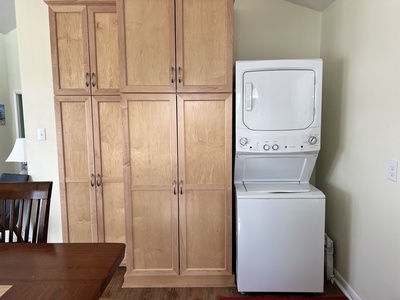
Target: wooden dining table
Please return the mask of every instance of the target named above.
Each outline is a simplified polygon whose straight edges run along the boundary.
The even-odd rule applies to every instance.
[[[52,300],[56,299],[81,300],[99,299],[109,283],[124,257],[125,245],[121,243],[40,243],[36,244],[14,243],[0,243],[0,293],[4,292],[0,300],[13,299],[27,300],[31,299]]]

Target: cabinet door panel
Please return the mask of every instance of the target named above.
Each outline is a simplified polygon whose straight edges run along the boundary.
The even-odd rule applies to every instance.
[[[129,158],[130,164],[126,165],[125,175],[130,184],[127,185],[126,200],[128,238],[127,239],[127,270],[128,274],[132,272],[136,274],[162,274],[177,275],[179,271],[178,254],[178,213],[177,186],[174,194],[173,181],[177,179],[176,95],[158,95],[124,94],[124,114],[125,134],[129,146],[126,154]]]
[[[225,234],[226,230],[225,225],[225,191],[221,190],[207,190],[205,191],[199,190],[197,191],[187,191],[184,212],[186,224],[185,228],[186,250],[186,270],[207,269],[211,270],[220,269],[222,270],[226,268],[225,254],[226,256]]]
[[[173,254],[176,242],[171,239],[177,235],[172,232],[176,229],[172,221],[172,215],[170,199],[170,191],[133,191],[132,196],[132,202],[133,246],[133,270],[138,271],[146,270],[151,271],[170,272],[174,270],[174,265]]]
[[[97,214],[98,222],[98,233],[99,241],[106,242],[121,242],[125,243],[125,222],[123,188],[123,151],[121,110],[120,97],[102,96],[96,96],[92,98],[93,116],[93,134],[96,152],[95,153],[96,187]]]
[[[232,138],[231,130],[232,118],[232,99],[230,94],[220,94],[188,95],[178,95],[178,103],[179,121],[178,126],[179,164],[179,177],[184,183],[183,192],[179,199],[180,241],[180,266],[181,274],[186,275],[224,274],[228,275],[232,273],[231,254],[232,232],[231,226],[232,202],[232,156],[231,152]]]
[[[118,41],[118,31],[116,10],[115,6],[95,6],[88,8],[90,47],[90,61],[92,93],[94,95],[119,95],[119,78]]]
[[[175,95],[167,96],[154,101],[129,101],[128,105],[129,115],[130,141],[130,152],[132,169],[132,186],[163,186],[169,190],[172,182],[171,175],[172,170],[176,165],[176,159],[170,158],[176,155],[176,144],[174,145],[172,141],[176,138],[176,125],[171,120],[176,112],[171,110],[175,105]]]
[[[181,69],[181,82],[178,81],[178,92],[232,92],[232,77],[233,47],[232,43],[233,21],[233,0],[177,0],[177,35],[176,39],[177,43],[177,64],[178,70]]]
[[[66,182],[67,211],[68,219],[67,217],[68,231],[68,242],[91,242],[94,234],[93,221],[91,217],[91,213],[90,192],[87,183]]]
[[[107,182],[103,181],[102,183],[103,215],[102,213],[103,219],[99,220],[103,222],[104,229],[103,230],[103,234],[99,234],[99,241],[109,242],[126,243],[125,234],[125,217],[124,194],[124,188],[123,183],[113,182]]]
[[[185,178],[185,184],[214,184],[225,185],[225,174],[226,139],[225,134],[226,127],[225,112],[225,101],[214,100],[208,101],[198,98],[197,100],[184,101],[184,139]]]
[[[87,95],[90,93],[89,74],[89,65],[87,15],[87,10],[85,6],[56,6],[50,6],[49,14],[50,18],[50,24],[53,72],[53,82],[55,95]]]
[[[171,78],[175,64],[174,16],[174,0],[127,0],[127,1],[117,1],[118,16],[120,35],[121,77],[121,92],[171,92],[175,91],[175,81]]]
[[[90,97],[69,96],[60,96],[55,98],[55,102],[58,138],[58,146],[61,151],[59,158],[60,188],[63,218],[63,237],[65,241],[84,242],[97,241],[97,226],[96,213],[95,192],[91,185],[90,176],[94,169],[91,109]]]

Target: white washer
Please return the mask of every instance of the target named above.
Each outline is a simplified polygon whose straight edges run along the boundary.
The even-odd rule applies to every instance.
[[[236,192],[236,225],[237,229],[236,242],[237,248],[236,265],[237,287],[239,292],[313,292],[318,293],[323,292],[324,280],[324,237],[325,197],[323,193],[309,184],[258,182],[246,182],[242,184],[235,184]]]
[[[236,106],[235,165],[234,176],[236,203],[236,279],[238,292],[323,292],[325,211],[325,195],[309,183],[320,149],[321,127],[322,61],[319,59],[304,60],[240,61],[236,63]]]

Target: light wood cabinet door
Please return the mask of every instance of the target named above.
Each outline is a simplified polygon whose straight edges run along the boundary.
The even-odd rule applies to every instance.
[[[52,5],[49,10],[53,73],[53,86],[55,95],[119,95],[119,69],[117,27],[116,11],[115,6]]]
[[[174,0],[122,0],[117,2],[119,30],[121,69],[121,92],[137,92],[141,93],[148,92],[172,92],[176,91],[175,64]]]
[[[124,196],[123,173],[123,149],[121,107],[120,96],[94,96],[92,100],[92,105],[93,127],[95,174],[96,198],[98,237],[99,242],[118,242],[125,243],[125,219]]]
[[[233,48],[232,44],[233,24],[233,0],[146,0],[122,0],[117,2],[119,29],[121,77],[121,92],[125,93],[136,92],[161,92],[165,93],[182,92],[232,92],[232,59]]]
[[[233,285],[232,264],[232,165],[231,147],[232,99],[231,94],[186,94],[182,95],[168,94],[123,94],[123,121],[125,129],[124,140],[128,141],[125,156],[127,239],[127,271],[124,284],[131,287],[146,286],[202,286],[213,285],[228,286]]]
[[[124,241],[125,232],[124,217],[122,154],[122,130],[120,102],[119,97],[101,96],[94,98],[87,96],[56,96],[55,101],[57,133],[58,137],[60,185],[61,204],[63,221],[63,238],[65,242],[84,242],[113,241],[117,242]]]
[[[233,35],[233,0],[176,0],[176,30],[177,34],[176,39],[177,55],[177,92],[232,92]]]
[[[232,125],[232,99],[231,94],[179,94],[178,99],[178,112],[179,178],[183,183],[184,190],[179,196],[180,252],[180,275],[232,275],[232,157],[231,153],[232,141],[231,129]]]
[[[123,116],[125,132],[124,138],[128,145],[125,154],[126,164],[126,185],[127,251],[127,276],[132,276],[136,280],[137,276],[160,275],[179,275],[178,248],[178,185],[176,181],[177,177],[176,95],[134,94],[123,94]]]

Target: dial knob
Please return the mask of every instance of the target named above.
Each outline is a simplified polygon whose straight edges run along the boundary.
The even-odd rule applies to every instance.
[[[267,144],[266,143],[263,147],[264,150],[266,151],[270,150],[270,146]]]
[[[276,151],[277,150],[279,149],[279,145],[275,144],[272,146],[272,149]]]
[[[315,145],[316,144],[318,140],[317,137],[314,136],[310,136],[308,140],[308,143],[312,145]]]
[[[244,137],[245,138],[240,138],[239,142],[241,146],[246,146],[248,142],[248,139]]]

